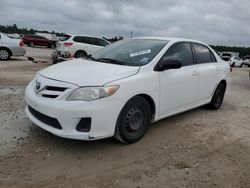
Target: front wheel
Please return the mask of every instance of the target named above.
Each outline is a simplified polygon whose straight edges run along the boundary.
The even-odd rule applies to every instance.
[[[56,49],[56,45],[54,44],[50,44],[49,47],[50,48],[54,49],[55,47]]]
[[[222,104],[224,98],[225,90],[226,92],[226,87],[225,83],[221,82],[220,82],[215,91],[211,101],[208,105],[208,106],[210,109],[214,109],[216,110],[220,108]]]
[[[30,42],[28,46],[30,47],[34,47],[36,45],[32,42]]]
[[[118,118],[116,127],[115,136],[116,139],[126,144],[131,144],[136,142],[142,138],[148,129],[151,119],[151,109],[149,104],[144,98],[137,96],[127,102],[127,103],[123,108]]]
[[[82,50],[78,51],[77,51],[74,56],[76,58],[80,58],[88,56],[86,55],[88,54],[84,51],[80,51]]]

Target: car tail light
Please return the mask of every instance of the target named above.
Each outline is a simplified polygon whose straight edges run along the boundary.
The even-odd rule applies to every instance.
[[[64,44],[63,42],[64,46],[68,47],[74,44],[72,43],[74,42],[64,42]]]
[[[20,40],[19,45],[20,46],[24,46],[24,44],[23,40]]]

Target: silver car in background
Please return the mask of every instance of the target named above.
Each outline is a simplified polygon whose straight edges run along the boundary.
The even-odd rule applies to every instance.
[[[8,36],[2,33],[0,33],[0,60],[7,60],[12,56],[21,56],[25,55],[26,51],[22,46],[23,46],[23,41],[21,40],[9,38]]]

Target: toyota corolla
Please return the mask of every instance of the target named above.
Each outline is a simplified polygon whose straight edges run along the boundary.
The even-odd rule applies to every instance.
[[[215,51],[207,45],[201,42],[187,39],[144,37],[142,38],[126,39],[112,44],[84,59],[76,59],[51,66],[38,72],[34,78],[27,87],[25,93],[25,99],[27,104],[26,112],[31,121],[40,127],[60,137],[84,140],[94,140],[113,136],[123,143],[133,143],[141,139],[148,129],[151,123],[182,112],[205,105],[212,109],[220,109],[229,80],[230,69],[228,64],[222,61]]]

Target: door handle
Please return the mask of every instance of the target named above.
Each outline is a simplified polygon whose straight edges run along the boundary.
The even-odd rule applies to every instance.
[[[199,75],[199,71],[195,71],[195,69],[192,73],[193,76],[195,76]]]

